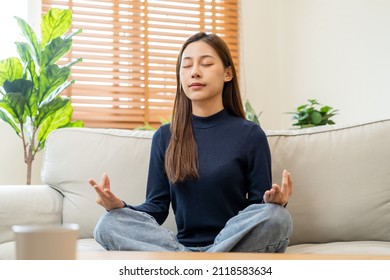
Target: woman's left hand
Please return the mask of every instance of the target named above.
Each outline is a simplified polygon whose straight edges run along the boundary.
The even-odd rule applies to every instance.
[[[279,204],[283,206],[287,204],[292,193],[292,182],[290,173],[286,170],[283,171],[282,185],[281,187],[277,184],[273,184],[271,189],[266,191],[264,194],[263,199],[265,203],[272,203]]]

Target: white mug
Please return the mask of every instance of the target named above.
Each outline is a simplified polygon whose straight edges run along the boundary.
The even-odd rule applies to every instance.
[[[16,225],[12,227],[15,236],[16,252],[16,259],[21,260],[69,260],[76,259],[76,245],[79,233],[79,226],[76,224],[48,224],[46,225]]]

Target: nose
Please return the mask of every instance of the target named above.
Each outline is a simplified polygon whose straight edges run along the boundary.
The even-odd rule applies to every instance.
[[[191,74],[191,78],[197,78],[201,77],[201,73],[200,69],[198,65],[194,65],[192,68]]]

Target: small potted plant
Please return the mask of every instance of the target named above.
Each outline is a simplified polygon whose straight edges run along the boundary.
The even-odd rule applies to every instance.
[[[338,110],[334,110],[332,107],[320,104],[317,100],[313,99],[308,99],[309,103],[301,105],[297,107],[295,112],[287,112],[293,115],[292,120],[296,121],[292,126],[298,126],[301,128],[305,128],[309,127],[335,124],[335,123],[331,118],[337,114]]]

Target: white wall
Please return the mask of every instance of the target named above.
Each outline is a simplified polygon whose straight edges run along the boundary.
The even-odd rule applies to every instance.
[[[279,22],[280,12],[279,1],[269,0],[270,1],[246,0],[242,0],[240,9],[241,15],[241,24],[240,28],[241,34],[240,40],[241,44],[241,61],[240,70],[241,92],[244,98],[248,99],[257,112],[261,114],[260,120],[263,127],[267,126],[268,122],[277,124],[281,122],[282,116],[280,113],[282,110],[282,104],[280,92],[280,80],[279,76],[280,68],[279,62],[280,46]]]
[[[291,116],[285,113],[304,103],[310,98],[339,109],[341,113],[333,119],[339,124],[354,123],[383,118],[390,118],[390,112],[387,108],[390,100],[390,1],[378,0],[242,0],[241,17],[243,34],[242,41],[242,63],[243,91],[256,109],[263,112],[260,122],[265,129],[292,128]]]

